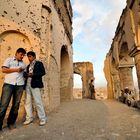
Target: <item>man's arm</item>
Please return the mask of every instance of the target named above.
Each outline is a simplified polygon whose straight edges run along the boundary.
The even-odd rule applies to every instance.
[[[5,73],[10,73],[17,72],[21,72],[25,69],[21,68],[12,68],[2,67],[2,72]]]

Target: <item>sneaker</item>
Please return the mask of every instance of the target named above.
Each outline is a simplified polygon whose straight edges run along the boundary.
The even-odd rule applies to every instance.
[[[33,122],[33,119],[27,119],[29,120],[24,120],[26,121],[22,124],[27,125]]]
[[[39,124],[41,126],[45,125],[46,124],[46,120],[41,120]]]

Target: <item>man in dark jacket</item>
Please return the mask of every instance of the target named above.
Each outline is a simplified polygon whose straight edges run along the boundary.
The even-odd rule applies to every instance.
[[[91,82],[89,84],[90,96],[90,98],[96,100],[95,95],[95,88],[93,84],[93,80],[91,80]]]
[[[26,115],[26,119],[24,123],[26,125],[31,123],[32,121],[33,123],[32,106],[32,97],[33,97],[35,104],[38,116],[40,121],[40,125],[45,125],[47,118],[44,109],[42,101],[41,96],[40,88],[43,88],[42,76],[46,75],[45,74],[45,69],[42,62],[36,60],[36,56],[35,52],[31,51],[27,53],[27,56],[30,63],[27,67],[25,74],[24,72],[25,82],[25,92],[26,90],[25,97],[25,105]]]

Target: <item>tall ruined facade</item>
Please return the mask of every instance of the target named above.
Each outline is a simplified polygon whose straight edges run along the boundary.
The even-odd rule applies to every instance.
[[[120,94],[121,90],[122,90],[126,87],[130,88],[133,91],[135,91],[134,87],[133,74],[133,69],[135,66],[137,75],[139,90],[140,88],[140,1],[138,0],[127,0],[127,5],[125,9],[123,11],[119,21],[111,47],[107,55],[105,60],[104,71],[107,82],[108,96],[108,98],[115,98],[117,99]]]
[[[1,56],[0,63],[0,67],[1,67],[5,59],[10,56],[14,56],[15,52],[17,48],[22,47],[28,51],[32,50],[36,52],[37,58],[43,62],[46,70],[46,74],[43,78],[44,82],[44,87],[42,96],[46,111],[52,110],[60,105],[61,101],[72,100],[73,78],[73,60],[72,37],[72,10],[70,0],[1,0],[0,5],[0,58]],[[4,73],[0,72],[0,96],[1,94],[1,90],[4,77]],[[20,111],[24,111],[23,106],[23,100],[21,103]],[[26,56],[24,60],[27,64],[28,62]]]

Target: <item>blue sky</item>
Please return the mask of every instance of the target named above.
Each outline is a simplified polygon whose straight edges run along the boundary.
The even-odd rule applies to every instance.
[[[105,57],[111,46],[112,40],[115,34],[116,28],[118,24],[122,11],[125,8],[126,4],[126,0],[71,0],[71,2],[73,10],[73,45],[73,61],[76,62],[86,62],[88,61],[93,63],[95,82],[95,86],[98,87],[102,86],[106,86],[106,79],[105,81],[103,70]],[[74,87],[81,87],[81,77],[75,74],[74,77]]]

